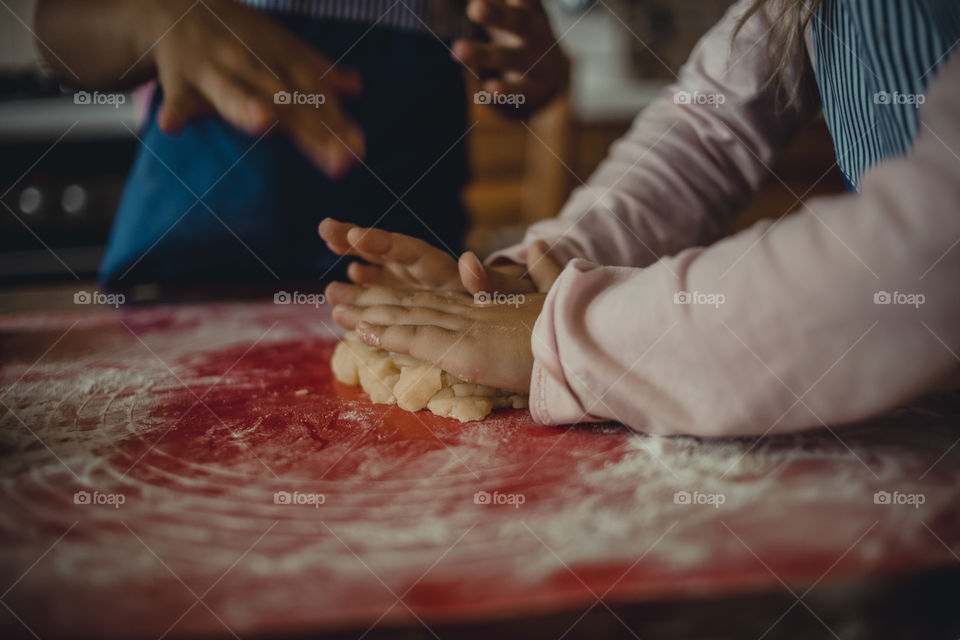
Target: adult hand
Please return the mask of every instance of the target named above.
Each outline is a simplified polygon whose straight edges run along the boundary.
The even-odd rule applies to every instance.
[[[505,113],[526,114],[542,106],[567,84],[569,73],[569,63],[554,37],[549,20],[540,0],[470,0],[467,6],[467,18],[486,29],[490,36],[489,43],[462,39],[455,42],[452,48],[455,57],[482,77],[493,76],[483,82],[483,89],[493,96],[491,103],[502,108]],[[496,99],[500,94],[509,98],[500,102]]]
[[[178,132],[190,119],[214,112],[249,135],[263,133],[276,121],[304,155],[331,177],[340,177],[365,154],[362,130],[343,113],[341,101],[358,96],[362,88],[358,73],[334,67],[330,61],[266,15],[229,0],[208,0],[193,5],[190,0],[151,0],[149,16],[138,40],[144,51],[150,50],[165,97],[157,120],[162,130]]]

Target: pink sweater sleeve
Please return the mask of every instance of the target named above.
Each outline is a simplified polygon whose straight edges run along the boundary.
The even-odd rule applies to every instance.
[[[765,221],[709,247],[689,249],[643,269],[595,265],[580,259],[570,262],[552,288],[533,333],[534,366],[531,393],[532,414],[539,422],[552,424],[611,419],[654,434],[689,433],[710,436],[771,433],[850,422],[881,412],[940,386],[958,371],[960,340],[960,117],[960,55],[954,55],[931,82],[919,114],[919,134],[909,155],[880,163],[864,176],[861,193],[816,199],[780,222]],[[671,196],[690,206],[703,192],[700,183],[684,182]],[[605,262],[602,248],[575,236],[581,253]],[[613,252],[617,262],[640,262],[619,245]],[[729,185],[742,179],[731,166],[751,166],[750,161],[726,165]],[[632,172],[615,189],[634,193]],[[716,183],[725,183],[718,168]]]
[[[525,263],[525,247],[538,238],[548,241],[551,256],[564,263],[577,257],[608,265],[645,266],[688,247],[710,243],[718,238],[727,220],[747,204],[767,172],[766,167],[797,130],[820,106],[808,60],[801,55],[782,75],[783,87],[799,86],[798,96],[789,107],[775,107],[776,82],[767,83],[771,70],[764,40],[771,28],[766,15],[759,13],[748,21],[731,46],[731,37],[737,20],[749,2],[742,0],[698,43],[676,81],[636,119],[630,131],[613,145],[608,155],[584,186],[577,188],[558,216],[530,226],[523,243],[490,256]]]

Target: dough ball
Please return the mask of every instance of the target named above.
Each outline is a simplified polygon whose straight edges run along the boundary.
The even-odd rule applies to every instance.
[[[482,420],[495,408],[527,408],[528,396],[465,381],[436,367],[405,354],[393,353],[363,344],[354,332],[348,332],[335,349],[331,359],[331,367],[336,378],[345,384],[360,385],[373,402],[381,404],[396,404],[404,410],[417,411],[425,408],[438,415],[464,421]]]
[[[451,387],[457,384],[464,383],[465,381],[445,371],[444,370],[443,377],[444,387]]]
[[[393,353],[391,355],[395,365],[399,368],[420,366],[424,364],[424,362],[413,357],[407,354]]]
[[[356,359],[353,353],[350,351],[351,347],[346,341],[341,341],[336,347],[331,358],[331,368],[336,379],[345,384],[355,386],[359,384],[359,380]]]
[[[486,397],[490,397],[498,395],[498,390],[489,386],[472,383],[462,383],[464,382],[451,385],[455,396],[460,397],[475,396]]]
[[[442,388],[442,370],[432,364],[421,364],[414,366],[404,366],[393,390],[398,406],[403,409],[410,411],[418,411],[428,406],[428,401],[436,395]]]
[[[525,409],[529,407],[529,396],[521,394],[516,394],[509,396],[511,403],[511,408],[518,409]]]
[[[395,366],[388,352],[383,351],[378,358],[372,358],[357,364],[359,381],[361,386],[373,402],[383,404],[395,404],[396,400],[393,389],[400,376],[400,372]]]
[[[493,409],[493,403],[490,397],[456,397],[451,389],[445,388],[428,401],[427,408],[433,413],[441,416],[454,418],[462,422],[481,420],[487,416]]]

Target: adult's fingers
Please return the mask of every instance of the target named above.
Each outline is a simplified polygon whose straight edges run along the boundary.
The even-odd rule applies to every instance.
[[[458,40],[453,45],[452,50],[455,57],[467,66],[476,71],[502,71],[516,69],[523,71],[532,65],[535,59],[531,59],[526,50],[516,47],[508,47],[493,43],[484,43],[467,40]]]
[[[357,97],[362,91],[362,78],[356,69],[332,61],[311,46],[303,42],[291,33],[288,39],[277,40],[280,46],[273,53],[275,59],[282,61],[282,75],[294,84],[302,85],[301,89],[322,86],[334,92],[343,98]]]
[[[316,108],[308,104],[286,104],[278,105],[277,110],[281,125],[294,143],[304,155],[328,175],[335,178],[341,177],[353,166],[361,161],[365,154],[365,143],[362,131],[344,115],[334,100],[325,98],[324,103]]]
[[[274,103],[273,109],[284,131],[306,157],[328,175],[335,178],[340,177],[365,157],[365,142],[363,132],[341,109],[337,93],[330,91],[330,86],[320,82],[319,75],[313,76],[303,66],[296,66],[297,56],[291,56],[291,61],[269,67],[260,60],[247,62],[258,88],[266,99]]]
[[[223,118],[238,128],[252,135],[261,133],[268,128],[273,119],[272,111],[258,94],[238,78],[212,65],[202,65],[197,71],[196,90],[209,102]]]
[[[362,78],[357,70],[338,65],[334,63],[308,46],[298,46],[299,54],[293,58],[289,57],[289,52],[281,52],[282,59],[289,60],[289,65],[286,75],[304,87],[322,87],[330,90],[343,99],[352,99],[358,97],[362,92]]]
[[[257,88],[269,94],[282,90],[291,91],[297,89],[306,93],[321,92],[321,86],[328,91],[345,98],[357,97],[362,89],[362,81],[356,70],[336,65],[292,33],[260,13],[253,13],[253,20],[241,22],[233,26],[237,30],[218,31],[219,38],[208,43],[208,48],[218,63],[232,70]],[[218,17],[218,22],[225,25]]]
[[[336,91],[345,99],[355,99],[361,95],[363,88],[362,76],[356,69],[330,66],[328,72],[320,74],[317,79],[325,83]]]
[[[188,122],[197,117],[215,112],[213,106],[192,89],[188,87],[165,88],[163,101],[158,114],[158,126],[168,134],[178,134]]]
[[[507,3],[500,0],[471,0],[467,6],[467,16],[471,21],[488,28],[503,30],[515,34],[524,39],[542,32],[545,25],[535,18],[534,12],[539,5],[528,5],[520,3]]]
[[[550,91],[549,87],[533,77],[533,71],[528,75],[524,75],[524,70],[517,71],[507,70],[502,78],[491,79],[484,82],[483,89],[489,93],[504,97],[498,99],[503,105],[521,110],[529,110],[531,106],[537,104],[541,97]]]
[[[209,46],[212,63],[226,73],[242,79],[244,83],[264,97],[272,100],[275,93],[288,87],[290,83],[285,74],[283,63],[276,62],[272,56],[264,52],[258,55],[231,35],[223,35]]]

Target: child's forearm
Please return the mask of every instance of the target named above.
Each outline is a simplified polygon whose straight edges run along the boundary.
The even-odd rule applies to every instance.
[[[643,431],[718,436],[773,433],[865,419],[943,386],[957,371],[960,348],[960,298],[955,287],[960,270],[960,164],[953,150],[960,149],[960,56],[955,55],[928,86],[926,103],[920,108],[920,132],[910,155],[883,163],[865,175],[861,194],[815,199],[800,212],[777,223],[766,221],[706,249],[692,249],[641,270],[576,263],[569,265],[551,289],[531,339],[535,360],[531,388],[531,411],[539,421],[553,424],[602,419],[618,420]]]
[[[522,244],[493,256],[525,263],[525,247],[538,238],[548,242],[553,256],[564,262],[576,257],[607,265],[645,266],[688,247],[711,243],[721,234],[725,221],[747,204],[768,171],[767,167],[794,133],[820,106],[806,60],[801,54],[781,75],[785,87],[800,82],[796,102],[778,114],[772,109],[777,82],[767,83],[771,68],[763,40],[769,32],[768,19],[760,12],[748,21],[731,49],[731,32],[746,3],[740,2],[699,43],[675,84],[665,90],[661,97],[638,117],[628,133],[613,145],[607,157],[585,185],[577,189],[558,217],[531,226]]]

